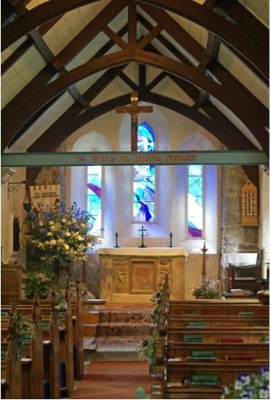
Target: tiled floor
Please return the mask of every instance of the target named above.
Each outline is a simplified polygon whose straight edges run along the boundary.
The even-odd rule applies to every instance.
[[[149,376],[149,365],[147,361],[93,361],[88,366],[83,380],[79,383],[75,391],[72,396],[72,398],[103,399],[134,399],[137,387],[143,387],[148,395],[151,393],[151,379]]]

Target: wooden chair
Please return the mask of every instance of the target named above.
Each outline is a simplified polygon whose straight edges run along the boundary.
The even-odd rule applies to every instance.
[[[257,250],[257,257],[255,265],[239,265],[229,264],[228,270],[229,288],[232,289],[239,289],[246,290],[250,291],[254,293],[261,289],[262,281],[262,249]]]

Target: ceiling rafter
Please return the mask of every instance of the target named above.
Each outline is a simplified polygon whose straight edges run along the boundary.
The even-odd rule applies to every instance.
[[[233,0],[220,0],[216,2],[216,9],[224,11],[225,15],[231,18],[235,23],[241,27],[244,32],[252,39],[257,41],[258,46],[260,46],[267,54],[269,51],[269,31],[264,25],[260,23],[255,16],[254,16],[245,8],[237,1]]]
[[[267,79],[269,75],[268,53],[261,48],[255,40],[251,38],[237,25],[231,23],[221,16],[198,4],[192,1],[186,0],[178,1],[180,0],[131,0],[138,4],[144,3],[169,10],[200,25],[218,37],[223,43],[244,56],[249,64],[255,67],[260,77]]]
[[[121,0],[117,0],[113,8],[110,4],[102,10],[100,14],[95,17],[80,33],[72,40],[65,47],[56,57],[55,64],[65,65],[97,35],[125,6],[126,1]],[[55,69],[47,65],[44,69],[23,88],[20,93],[3,108],[2,113],[2,129],[4,129],[5,124],[10,120],[16,117],[17,113],[21,106],[25,103],[25,98],[29,99],[34,98],[44,85],[48,83],[55,75]]]
[[[253,113],[255,118],[258,118],[259,122],[263,122],[267,128],[269,125],[269,110],[261,103],[234,77],[217,62],[213,62],[208,65],[208,69],[212,75],[214,75],[223,86],[231,88],[231,92],[241,102],[245,102],[245,106],[249,108],[249,112]],[[142,5],[145,11],[149,13],[158,23],[162,25],[165,31],[170,35],[191,54],[193,54],[196,60],[203,60],[205,52],[204,48],[191,37],[164,11],[162,9],[144,5]],[[183,55],[174,48],[170,42],[161,35],[158,36],[159,41],[175,55],[180,61],[185,62],[190,65],[192,65]],[[149,29],[149,25],[145,19],[141,18],[141,23],[143,23],[145,27]]]
[[[230,120],[226,113],[221,112],[209,98],[209,93],[223,104],[246,126],[264,150],[268,152],[268,134],[266,129],[269,125],[269,113],[266,107],[216,60],[220,43],[224,43],[230,50],[266,83],[269,77],[262,72],[264,52],[266,67],[268,54],[266,34],[268,30],[246,11],[242,14],[243,6],[236,1],[228,0],[207,1],[201,6],[190,0],[177,1],[173,0],[115,0],[104,7],[94,19],[58,54],[53,62],[53,67],[48,65],[4,109],[5,114],[10,106],[14,115],[8,113],[8,120],[4,119],[2,137],[10,147],[37,118],[66,90],[76,93],[76,83],[98,71],[106,71],[99,80],[82,94],[81,107],[75,103],[34,142],[28,150],[41,146],[43,152],[49,144],[52,152],[77,129],[118,105],[128,104],[130,100],[130,93],[94,106],[90,103],[117,77],[123,80],[130,88],[139,92],[140,100],[154,103],[172,110],[189,118],[208,130],[229,149],[243,148],[258,148]],[[78,8],[87,1],[81,0],[60,0],[56,2],[55,10],[48,6],[48,15],[42,15],[39,6],[19,17],[20,24],[26,21],[28,28],[33,25],[28,16],[32,12],[45,23],[36,23],[41,34],[61,16],[60,10]],[[79,68],[66,72],[64,65],[70,61],[103,30],[109,37],[109,42],[95,54],[93,58]],[[208,41],[205,49],[171,17],[167,10],[174,12],[194,22],[203,18],[200,24],[208,30]],[[194,106],[188,106],[180,102],[176,104],[165,96],[151,92],[159,90],[158,84],[166,77],[171,80],[194,101]],[[122,32],[115,33],[108,25],[128,4],[128,23]],[[224,25],[232,28],[241,33],[237,43],[229,41],[228,32],[222,38],[218,29],[214,34],[212,29],[219,21],[223,21]],[[134,63],[138,66],[135,82],[124,72],[129,63]],[[158,75],[146,84],[146,70],[153,68],[162,70]],[[119,43],[124,51],[104,56],[106,47],[109,52],[113,45]],[[169,50],[175,60],[163,56],[159,50],[160,44]],[[139,22],[148,32],[138,39],[137,30]],[[42,96],[38,101],[37,107],[25,103],[26,98],[33,102],[37,95]],[[141,9],[150,16],[152,23],[147,22],[140,13]],[[203,13],[190,18],[188,13],[199,9]],[[246,36],[247,46],[244,53],[239,50]],[[173,38],[173,43],[166,39],[163,30]],[[259,45],[260,51],[256,58],[253,49]],[[186,56],[188,52],[194,60],[193,66]],[[252,33],[260,26],[262,35]],[[175,40],[184,52],[180,51],[173,45]],[[123,35],[128,32],[128,45],[123,39]],[[25,39],[26,47],[31,45],[32,41]],[[221,89],[220,98],[216,91],[218,85]],[[7,61],[7,70],[14,61]],[[248,55],[249,41],[253,45]],[[10,28],[16,26],[15,21],[9,24]],[[56,69],[63,75],[57,76]],[[14,104],[19,105],[14,112]],[[152,42],[155,37],[155,42],[156,48]],[[54,76],[55,81],[49,84]],[[85,112],[82,106],[88,108]],[[247,29],[251,24],[252,30]],[[260,55],[261,61],[256,59]],[[240,106],[238,111],[237,102]]]
[[[20,38],[25,35],[32,30],[56,17],[63,15],[67,12],[82,6],[95,2],[100,0],[60,0],[56,1],[51,1],[43,3],[24,14],[23,16],[11,22],[6,26],[2,30],[2,51]],[[127,0],[122,0],[126,5]],[[121,0],[117,0],[116,3]]]
[[[113,54],[109,54],[95,59],[80,66],[67,73],[40,90],[39,97],[35,100],[35,104],[28,100],[17,114],[17,118],[8,123],[2,137],[2,141],[3,149],[5,149],[21,127],[27,122],[29,118],[51,99],[65,90],[71,85],[80,80],[96,72],[102,71],[105,67],[109,68],[129,62],[137,62],[163,69],[172,74],[179,76],[202,89],[211,94],[220,101],[227,107],[235,112],[239,119],[253,132],[257,132],[257,139],[265,151],[268,147],[268,134],[253,116],[248,114],[246,109],[222,86],[200,73],[194,68],[180,63],[167,57],[136,49],[127,49]]]

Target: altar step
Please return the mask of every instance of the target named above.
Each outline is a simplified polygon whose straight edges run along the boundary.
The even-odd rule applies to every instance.
[[[135,304],[107,304],[104,306],[95,306],[90,310],[84,312],[83,322],[84,342],[84,347],[85,351],[89,351],[97,353],[95,359],[107,358],[115,356],[129,358],[133,359],[137,358],[138,348],[144,339],[152,333],[153,325],[150,320],[150,316],[153,310],[153,305]]]

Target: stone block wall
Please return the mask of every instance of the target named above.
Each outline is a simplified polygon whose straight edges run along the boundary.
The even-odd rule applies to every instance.
[[[241,252],[253,252],[257,250],[258,246],[258,239],[259,231],[258,226],[240,226],[241,212],[241,200],[240,191],[242,186],[249,180],[240,166],[226,166],[223,168],[222,187],[222,200],[221,204],[222,210],[222,249],[224,253]]]

